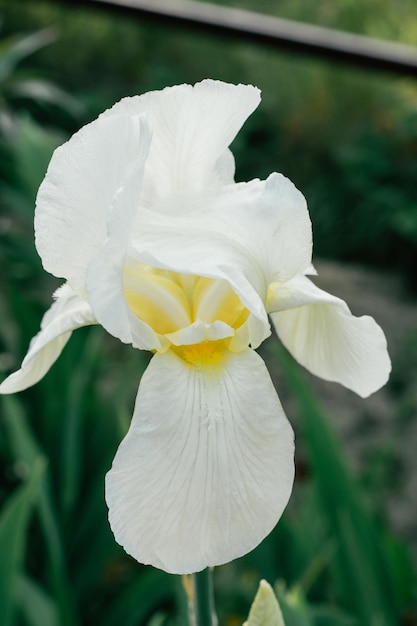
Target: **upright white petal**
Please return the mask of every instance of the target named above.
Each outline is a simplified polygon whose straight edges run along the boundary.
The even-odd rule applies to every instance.
[[[217,161],[215,168],[219,177],[219,180],[225,184],[232,184],[234,180],[236,166],[234,156],[230,149],[227,149],[221,156]]]
[[[97,323],[88,304],[76,296],[67,285],[57,291],[57,299],[43,317],[40,331],[31,341],[28,352],[23,361],[20,369],[6,378],[0,386],[0,393],[7,394],[21,391],[37,383],[46,373],[58,357],[70,337],[73,330],[80,327]]]
[[[153,130],[153,139],[146,171],[145,202],[154,204],[158,199],[179,193],[189,193],[233,180],[234,168],[227,149],[244,122],[260,103],[260,93],[257,88],[245,85],[234,85],[212,80],[205,80],[195,85],[180,85],[122,100],[103,115],[110,116],[115,114],[132,115],[146,112]]]
[[[151,564],[172,573],[190,573],[237,558],[254,548],[274,527],[287,503],[292,487],[294,474],[292,430],[285,416],[263,361],[254,351],[249,349],[238,354],[226,353],[224,361],[210,367],[192,367],[172,352],[154,356],[141,381],[130,430],[120,446],[106,480],[106,498],[109,508],[110,523],[117,541],[141,563]]]
[[[278,336],[297,361],[314,374],[326,380],[338,382],[363,397],[367,397],[386,383],[391,369],[386,340],[383,332],[374,319],[368,316],[354,317],[344,301],[329,294],[317,287],[306,276],[300,276],[282,285],[277,283],[271,287],[268,302],[268,308]]]
[[[225,187],[207,211],[208,225],[240,244],[257,265],[267,285],[276,280],[285,281],[305,271],[310,265],[312,252],[312,228],[305,198],[289,179],[281,174],[273,173],[264,181],[258,180]]]
[[[141,212],[142,221],[132,240],[132,256],[145,263],[180,273],[191,273],[227,281],[244,305],[253,315],[250,321],[250,344],[255,348],[270,334],[264,304],[269,283],[273,280],[287,280],[310,267],[312,246],[311,225],[304,197],[289,180],[279,174],[273,174],[265,181],[256,180],[246,184],[231,185],[218,192],[217,196],[208,195],[199,210],[182,215],[158,215],[145,210]]]
[[[85,126],[68,141],[54,152],[46,176],[39,189],[35,217],[36,245],[45,269],[56,276],[66,278],[79,295],[84,295],[86,273],[90,262],[99,254],[106,236],[106,220],[115,195],[124,182],[133,162],[148,150],[149,140],[138,117],[116,116],[101,118]]]
[[[146,324],[140,321],[130,310],[125,298],[123,272],[129,248],[133,225],[138,209],[143,177],[143,173],[151,139],[150,128],[143,118],[133,118],[139,123],[137,143],[138,147],[135,157],[125,170],[121,184],[111,200],[106,222],[106,236],[97,257],[89,264],[87,279],[87,292],[89,301],[97,321],[111,334],[126,343],[131,343],[137,348],[150,350],[160,348],[160,341],[154,331]]]
[[[266,181],[254,180],[250,182],[226,186],[216,192],[193,196],[193,200],[199,207],[198,211],[189,210],[187,214],[159,215],[145,210],[141,212],[141,219],[132,240],[133,252],[145,249],[154,256],[160,259],[164,266],[175,271],[185,271],[185,258],[190,250],[193,257],[190,264],[195,274],[205,274],[205,268],[209,263],[214,269],[213,277],[221,277],[216,266],[226,269],[224,274],[235,275],[240,271],[264,299],[269,284],[273,281],[286,281],[301,273],[311,269],[312,239],[311,224],[305,198],[287,178],[275,172]],[[202,250],[198,257],[193,251]],[[168,264],[172,257],[172,267]]]

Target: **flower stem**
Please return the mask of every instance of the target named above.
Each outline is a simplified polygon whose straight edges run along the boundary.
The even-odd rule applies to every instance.
[[[208,568],[200,572],[193,574],[194,613],[196,626],[217,626],[217,620],[214,607],[212,577],[211,570]]]

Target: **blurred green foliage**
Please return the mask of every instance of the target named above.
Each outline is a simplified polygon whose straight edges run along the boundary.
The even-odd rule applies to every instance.
[[[16,109],[29,108],[34,105],[45,105],[48,111],[49,106],[54,106],[61,110],[67,111],[71,116],[80,117],[83,110],[77,99],[54,84],[43,79],[32,73],[28,73],[21,70],[20,64],[33,54],[55,40],[54,30],[46,28],[37,32],[24,36],[10,36],[2,39],[0,46],[0,129],[3,136],[10,137],[16,130],[16,125],[14,113]]]
[[[0,54],[0,109],[12,123],[0,136],[0,281],[0,371],[5,373],[17,367],[59,282],[44,273],[33,243],[33,209],[35,196],[53,149],[70,134],[120,97],[181,82],[194,82],[205,77],[258,84],[263,90],[263,103],[234,143],[239,179],[267,176],[271,170],[282,171],[298,184],[308,199],[315,232],[316,254],[397,269],[414,281],[417,254],[416,178],[417,170],[417,82],[338,66],[264,48],[150,24],[101,11],[41,2],[12,3],[0,0],[0,11],[4,16]],[[137,385],[149,357],[111,340],[98,328],[77,331],[61,358],[41,383],[16,397],[0,397],[0,622],[4,626],[155,626],[188,624],[186,601],[179,578],[135,564],[116,544],[108,526],[103,493],[104,476],[130,420]],[[236,626],[244,622],[261,576],[275,584],[286,626],[391,626],[416,624],[416,577],[405,546],[369,508],[369,498],[350,475],[327,418],[289,358],[274,344],[269,357],[277,360],[297,400],[302,438],[307,450],[308,472],[299,471],[295,497],[277,528],[252,554],[215,571],[217,606],[221,625]],[[412,43],[417,34],[414,0],[323,1],[315,3],[287,0],[275,3],[237,0],[229,4]],[[44,89],[18,90],[16,86],[42,84]]]
[[[202,34],[179,28],[175,29],[139,18],[135,20],[101,10],[43,2],[12,3],[0,0],[0,10],[4,15],[4,33],[53,27],[58,41],[29,58],[24,67],[47,73],[50,80],[77,94],[88,113],[83,121],[93,118],[119,98],[181,82],[195,82],[206,77],[258,85],[263,91],[262,106],[245,126],[234,147],[238,164],[237,179],[266,176],[271,170],[281,171],[294,181],[307,197],[314,224],[317,255],[401,269],[415,286],[415,267],[417,259],[417,228],[415,220],[417,127],[416,107],[417,85],[415,80],[348,67],[255,45]],[[318,4],[284,0],[278,2],[229,0],[228,4],[407,43],[415,43],[417,35],[417,20],[414,0],[369,0],[359,3],[352,0],[322,0]],[[49,124],[57,118],[57,111],[36,110],[38,119]],[[80,119],[61,119],[61,126],[69,132],[79,127]]]

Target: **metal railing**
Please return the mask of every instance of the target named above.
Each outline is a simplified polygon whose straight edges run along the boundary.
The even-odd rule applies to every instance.
[[[353,65],[408,75],[417,76],[417,48],[405,45],[302,23],[238,9],[189,0],[65,0],[71,4],[79,4],[116,10],[130,13],[140,17],[171,25],[185,27],[274,46],[291,51],[343,62]]]

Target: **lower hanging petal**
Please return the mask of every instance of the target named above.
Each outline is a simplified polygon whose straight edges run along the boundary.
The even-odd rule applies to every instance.
[[[337,382],[354,391],[363,398],[375,392],[387,382],[391,367],[385,335],[374,319],[368,316],[354,317],[345,302],[318,288],[306,276],[299,276],[283,285],[273,284],[270,288],[267,307],[279,338],[300,364],[307,368],[310,372],[326,380]]]
[[[211,356],[207,364],[191,365],[171,351],[154,356],[141,381],[131,427],[118,450],[111,469],[106,478],[106,498],[109,508],[109,520],[117,541],[139,562],[152,565],[172,573],[190,573],[227,562],[241,556],[256,547],[273,528],[284,510],[291,492],[294,475],[294,453],[293,432],[286,418],[264,363],[252,349],[237,353],[224,353],[217,359]]]
[[[43,318],[40,331],[31,341],[28,352],[23,361],[20,369],[6,378],[0,386],[0,393],[7,394],[21,391],[37,383],[46,373],[58,357],[70,337],[73,330],[80,327],[97,323],[88,304],[77,296],[68,286],[64,285],[57,292],[57,298]]]

